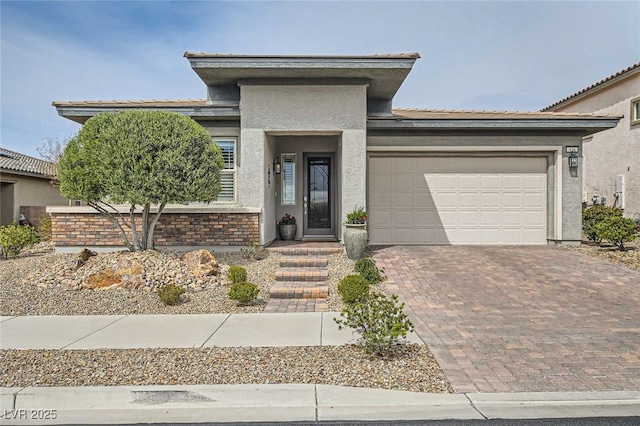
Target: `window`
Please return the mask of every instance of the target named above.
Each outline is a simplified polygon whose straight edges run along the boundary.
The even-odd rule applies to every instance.
[[[296,191],[295,185],[296,171],[296,154],[281,154],[282,162],[282,194],[281,205],[295,205],[296,203],[295,191]]]
[[[631,100],[631,121],[630,119],[631,125],[633,125],[640,124],[640,97],[636,98]]]
[[[236,178],[236,141],[232,140],[214,139],[221,151],[224,162],[224,168],[220,171],[221,189],[218,195],[217,201],[222,202],[235,202],[236,198],[236,190],[235,186]]]

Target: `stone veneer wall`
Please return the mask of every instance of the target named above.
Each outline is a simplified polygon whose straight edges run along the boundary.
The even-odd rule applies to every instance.
[[[259,213],[163,213],[155,229],[155,245],[160,246],[241,246],[251,242],[259,243],[260,239],[259,230]],[[56,246],[100,246],[111,247],[124,245],[120,234],[118,230],[109,219],[98,213],[51,213],[52,219],[52,240]],[[136,215],[139,223],[140,215]]]

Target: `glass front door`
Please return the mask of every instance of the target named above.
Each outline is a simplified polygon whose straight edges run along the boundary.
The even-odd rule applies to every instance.
[[[329,235],[334,234],[333,201],[332,174],[332,156],[322,156],[310,155],[306,157],[306,177],[305,200],[305,226],[304,231],[306,235]]]

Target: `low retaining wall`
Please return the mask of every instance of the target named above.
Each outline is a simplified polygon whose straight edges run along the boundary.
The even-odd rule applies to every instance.
[[[160,218],[155,230],[155,245],[160,246],[242,246],[252,242],[256,243],[260,242],[259,225],[259,213],[193,213],[185,212],[183,213],[163,213]],[[79,246],[100,247],[112,247],[125,245],[118,230],[109,219],[99,213],[87,212],[51,212],[52,220],[52,240],[57,247],[75,247]],[[141,218],[137,215],[138,225]]]

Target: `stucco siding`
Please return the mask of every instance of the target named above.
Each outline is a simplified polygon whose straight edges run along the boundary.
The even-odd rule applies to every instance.
[[[632,217],[636,214],[640,214],[640,125],[630,125],[631,100],[640,96],[640,72],[619,83],[602,89],[589,96],[578,100],[568,105],[559,107],[554,111],[565,112],[591,112],[601,115],[609,115],[623,117],[615,128],[596,133],[584,139],[583,151],[584,161],[583,189],[586,199],[590,204],[593,196],[605,197],[608,205],[613,205],[615,201],[616,186],[616,176],[624,176],[625,185],[624,198],[625,216]],[[616,206],[623,207],[619,201]]]
[[[11,214],[9,222],[19,220],[20,210],[20,206],[63,206],[68,205],[69,201],[61,195],[59,189],[51,184],[50,180],[46,179],[2,173],[2,178],[4,182],[13,182],[13,202],[10,207]],[[2,213],[3,223],[10,216],[4,212],[7,207],[4,204],[5,198],[3,197]],[[34,218],[27,218],[33,221]]]

